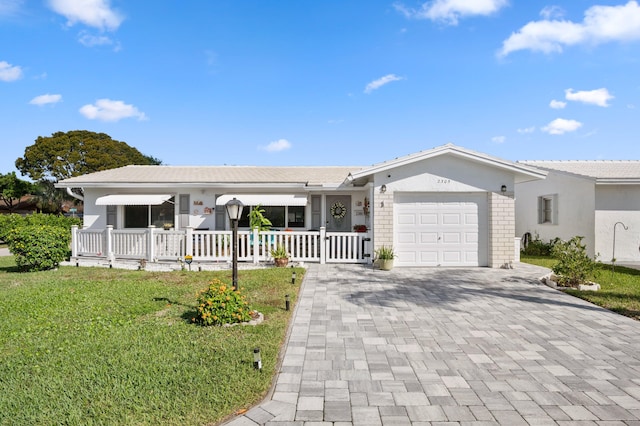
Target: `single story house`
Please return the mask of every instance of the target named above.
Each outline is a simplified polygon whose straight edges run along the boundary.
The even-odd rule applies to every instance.
[[[640,161],[522,161],[518,164],[537,168],[548,172],[545,180],[516,183],[516,235],[521,237],[527,233],[546,242],[557,237],[565,240],[577,235],[583,236],[589,255],[596,256],[600,261],[609,262],[615,255],[616,261],[640,261]]]
[[[256,262],[269,260],[269,249],[278,243],[286,245],[293,261],[346,262],[370,262],[377,248],[391,245],[396,252],[395,266],[477,266],[500,267],[519,260],[519,244],[516,240],[514,190],[516,184],[545,178],[546,172],[527,166],[448,144],[369,166],[308,166],[286,167],[238,166],[128,166],[61,180],[56,186],[72,193],[81,187],[84,200],[84,228],[74,231],[74,260],[107,258],[111,263],[119,258],[141,257],[146,263],[188,255],[202,267],[207,263],[228,259],[229,222],[223,205],[234,197],[244,203],[246,213],[259,204],[273,224],[272,231],[258,233],[249,229],[247,214],[240,221],[239,259]],[[368,232],[353,232],[356,225]]]

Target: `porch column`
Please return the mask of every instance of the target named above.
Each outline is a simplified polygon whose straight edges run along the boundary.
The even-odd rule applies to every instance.
[[[320,264],[325,264],[326,262],[326,249],[327,245],[326,240],[327,242],[326,232],[326,228],[324,227],[320,227],[319,241],[320,257]]]
[[[193,256],[194,236],[193,234],[194,228],[190,226],[187,226],[186,229],[185,245],[185,249],[184,252],[186,256]]]
[[[76,225],[72,225],[71,230],[71,254],[72,258],[77,257],[78,253],[78,226]]]
[[[149,262],[153,262],[155,257],[155,244],[154,231],[156,227],[153,225],[149,225],[147,232],[147,261]]]

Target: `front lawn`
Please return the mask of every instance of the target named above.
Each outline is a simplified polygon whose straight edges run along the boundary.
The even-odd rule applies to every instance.
[[[265,314],[266,321],[258,326],[204,327],[191,323],[196,311],[196,292],[204,288],[214,277],[230,284],[231,272],[181,272],[157,273],[108,269],[63,267],[56,271],[29,273],[16,272],[12,257],[0,257],[0,424],[80,424],[191,425],[212,424],[239,410],[259,401],[266,394],[276,367],[278,352],[284,339],[291,312],[285,311],[285,293],[296,301],[298,285],[305,270],[297,269],[297,285],[291,285],[291,267],[238,272],[240,286],[253,308]],[[253,350],[256,346],[261,349],[263,368],[261,373],[253,368]]]
[[[615,266],[615,272],[612,271],[612,266],[600,263],[598,266],[598,274],[592,279],[601,285],[601,290],[596,292],[571,290],[564,290],[569,294],[581,298],[597,305],[621,314],[635,319],[640,321],[640,271],[619,266]],[[531,256],[526,256],[522,255],[520,261],[550,268],[555,264],[555,260],[549,257]]]

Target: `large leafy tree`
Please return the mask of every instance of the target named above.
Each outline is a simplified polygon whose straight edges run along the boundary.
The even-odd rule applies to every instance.
[[[56,181],[93,172],[135,164],[140,165],[156,165],[162,163],[157,158],[143,154],[135,148],[123,142],[112,139],[110,135],[83,130],[76,130],[67,132],[57,132],[47,137],[38,137],[33,145],[27,147],[23,157],[17,159],[15,165],[20,172],[35,181]]]
[[[13,212],[21,205],[21,199],[27,195],[32,195],[36,190],[36,186],[30,182],[19,179],[14,172],[6,174],[0,174],[0,201],[3,201],[10,213]]]

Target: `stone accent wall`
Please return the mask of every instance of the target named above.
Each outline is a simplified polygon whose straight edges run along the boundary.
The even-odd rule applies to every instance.
[[[376,188],[375,196],[371,206],[371,210],[374,216],[373,224],[374,233],[373,237],[374,241],[374,249],[377,249],[384,245],[389,247],[393,246],[393,210],[394,206],[393,199],[394,199],[392,191],[388,191],[385,193],[380,193],[378,188]]]
[[[515,261],[514,243],[515,229],[515,202],[511,195],[503,195],[492,192],[488,194],[488,214],[489,218],[488,231],[489,240],[488,261],[488,266],[494,268],[498,268]]]

